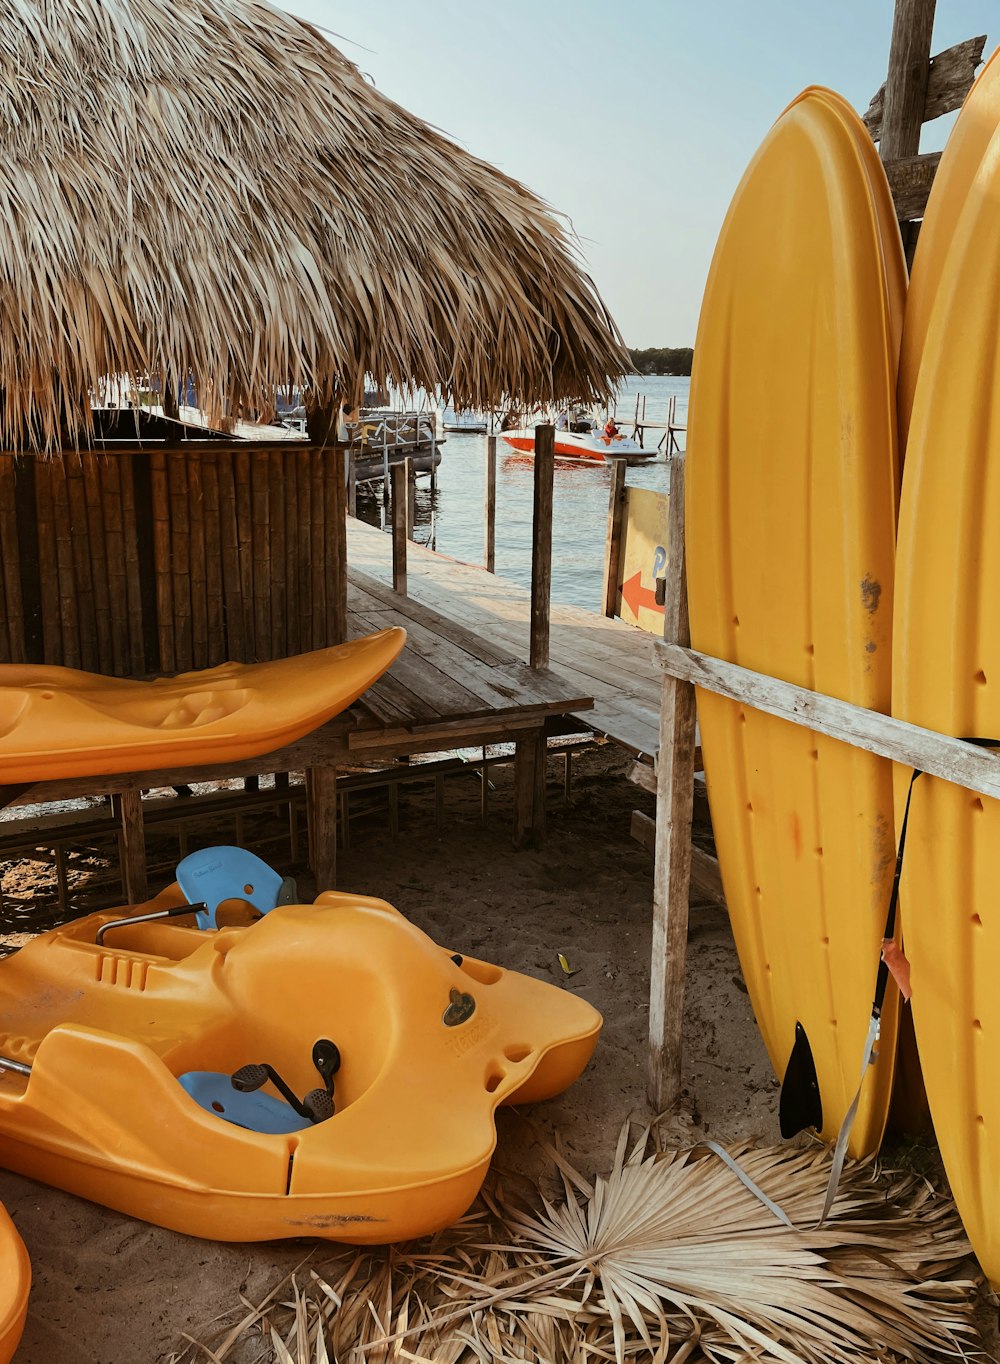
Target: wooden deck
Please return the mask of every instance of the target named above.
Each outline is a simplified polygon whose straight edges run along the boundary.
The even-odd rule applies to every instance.
[[[636,754],[655,759],[659,740],[660,674],[654,658],[654,637],[636,628],[582,608],[552,604],[551,613],[549,686],[560,683],[564,694],[593,698],[593,707],[569,710],[585,724]],[[408,595],[404,598],[392,591],[391,536],[357,519],[348,518],[348,575],[351,593],[380,591],[382,601],[391,601],[403,615],[427,609],[462,633],[462,638],[477,637],[480,650],[495,649],[522,660],[528,657],[530,592],[526,589],[484,570],[430,551],[411,542],[407,548]],[[522,685],[546,675],[516,670],[508,660],[494,682],[502,687],[506,678],[516,678]],[[418,630],[412,643],[419,648],[423,637]]]
[[[273,772],[305,771],[310,860],[319,885],[335,886],[337,827],[337,770],[364,762],[389,766],[398,758],[417,753],[508,742],[514,743],[514,841],[517,846],[539,842],[545,831],[545,724],[554,717],[587,712],[593,701],[585,679],[568,680],[554,670],[528,668],[500,638],[476,631],[414,599],[399,595],[376,576],[356,568],[350,574],[348,594],[348,634],[353,638],[395,625],[407,629],[407,646],[388,672],[373,684],[355,705],[296,743],[247,761],[45,782],[28,787],[0,788],[5,804],[32,805],[106,793],[112,795],[128,897],[133,903],[146,899],[146,866],[142,790]]]

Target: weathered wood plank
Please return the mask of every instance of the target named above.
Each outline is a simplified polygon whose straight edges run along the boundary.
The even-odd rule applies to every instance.
[[[497,436],[491,435],[487,438],[485,476],[484,517],[484,562],[486,570],[491,573],[495,572],[496,508]]]
[[[404,604],[387,584],[353,567],[349,567],[348,579],[359,590],[391,610],[404,612],[407,619],[426,625],[441,637],[450,641],[481,662],[490,665],[496,665],[517,662],[515,654],[498,649],[495,642],[483,637],[459,623],[438,613],[411,597]]]
[[[675,1105],[681,1091],[682,1035],[691,861],[691,831],[696,717],[694,687],[666,674],[662,691],[657,769],[657,797],[649,1025],[649,1097],[657,1113]],[[672,462],[668,528],[668,557],[663,638],[683,647],[689,643],[684,518],[685,457],[680,455]]]
[[[889,183],[897,217],[901,222],[923,217],[936,172],[941,159],[941,152],[934,152],[892,161],[885,164],[886,175]]]
[[[125,583],[126,616],[129,660],[122,672],[133,676],[162,671],[159,655],[159,638],[155,549],[152,525],[153,514],[150,469],[145,454],[109,460],[116,468],[120,493],[120,507],[115,513],[120,516]]]
[[[622,570],[623,533],[625,520],[627,459],[617,458],[612,461],[602,592],[602,613],[608,617],[617,616],[619,607]]]
[[[925,123],[960,108],[970,90],[984,50],[986,34],[965,40],[931,58],[923,116]],[[879,141],[881,137],[886,85],[884,81],[874,96],[864,116],[864,121],[874,141]]]
[[[405,596],[408,590],[407,577],[407,546],[409,538],[407,531],[407,511],[409,472],[409,459],[391,465],[390,471],[392,495],[391,499],[392,535],[392,578],[394,591]]]
[[[725,908],[725,900],[718,860],[696,845],[692,845],[689,888],[689,905],[711,904]],[[655,856],[656,836],[656,821],[642,811],[634,810],[631,816],[630,835],[647,851]]]
[[[159,655],[158,671],[169,672],[177,671],[173,610],[174,601],[171,559],[170,512],[170,496],[166,454],[159,450],[151,453],[149,459],[151,491]]]
[[[915,156],[918,152],[929,80],[931,43],[936,0],[895,0],[880,142],[880,156],[885,163]]]
[[[553,490],[554,478],[554,426],[548,424],[535,427],[535,449],[533,465],[534,485],[532,536],[531,597],[529,648],[529,662],[532,667],[548,667],[550,654],[550,627],[551,593]]]
[[[204,462],[201,456],[186,456],[186,469],[188,485],[187,513],[189,529],[189,573],[192,643],[191,666],[198,669],[208,667],[210,662],[210,640],[208,616],[208,556],[211,543],[206,526],[206,503],[204,481]]]
[[[540,847],[544,839],[546,818],[545,803],[545,782],[547,745],[543,730],[535,730],[518,739],[515,745],[514,774],[514,817],[513,844],[519,849]]]
[[[127,789],[113,793],[112,800],[113,813],[118,823],[119,851],[121,862],[123,887],[127,903],[140,904],[148,898],[147,868],[141,795],[141,789]]]
[[[684,680],[745,705],[953,783],[977,793],[1000,799],[1000,756],[994,751],[832,698],[663,641],[657,645],[657,655],[666,675]]]
[[[307,772],[307,802],[310,855],[310,866],[313,871],[318,891],[333,889],[336,884],[337,844],[337,812],[336,768],[325,764],[310,768]]]
[[[15,461],[5,458],[0,464],[0,556],[3,562],[4,595],[3,602],[7,640],[5,661],[20,662],[26,660],[24,619],[21,578],[21,539],[18,526],[16,480],[17,476]]]
[[[327,578],[329,643],[341,643],[347,639],[347,489],[344,476],[344,463],[349,454],[342,446],[337,448],[328,477],[327,537],[326,566]]]

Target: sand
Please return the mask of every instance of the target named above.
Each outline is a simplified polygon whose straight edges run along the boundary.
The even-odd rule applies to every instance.
[[[513,852],[511,845],[510,768],[493,769],[496,787],[488,826],[479,824],[478,778],[471,774],[447,783],[446,828],[437,832],[431,798],[404,794],[401,803],[402,834],[393,842],[382,815],[359,821],[339,868],[340,887],[387,898],[442,944],[549,980],[583,996],[601,1010],[606,1022],[593,1059],[581,1079],[563,1096],[525,1111],[544,1134],[559,1133],[568,1156],[590,1174],[609,1165],[623,1120],[650,1118],[645,1095],[652,883],[651,858],[629,836],[630,813],[635,807],[652,814],[653,799],[625,781],[625,757],[606,745],[576,760],[571,804],[564,804],[553,764],[548,837],[541,851]],[[260,1295],[317,1247],[310,1241],[230,1246],[201,1241],[156,1228],[0,1170],[0,1194],[29,1248],[35,1270],[29,1317],[17,1364],[165,1364],[190,1335],[199,1338],[217,1315],[237,1305],[239,1292]],[[724,1141],[745,1138],[777,1139],[777,1086],[753,1020],[724,911],[708,908],[692,911],[686,994],[684,1096],[669,1130],[683,1146],[705,1133]],[[494,1168],[538,1175],[544,1163],[527,1123],[516,1113],[503,1112]],[[558,959],[562,952],[574,974],[567,977]]]

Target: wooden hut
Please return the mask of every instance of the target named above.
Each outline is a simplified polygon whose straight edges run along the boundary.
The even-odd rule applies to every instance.
[[[619,336],[561,225],[532,194],[384,97],[314,28],[257,0],[49,0],[5,8],[0,58],[0,219],[0,602],[0,661],[47,662],[134,676],[289,654],[342,640],[346,616],[343,463],[331,454],[338,404],[359,398],[367,376],[396,388],[438,390],[457,407],[603,396],[626,363]],[[229,412],[267,412],[278,389],[293,386],[308,394],[311,443],[279,446],[191,438],[178,427],[110,432],[95,418],[94,399],[106,377],[124,375],[169,394],[190,380]]]

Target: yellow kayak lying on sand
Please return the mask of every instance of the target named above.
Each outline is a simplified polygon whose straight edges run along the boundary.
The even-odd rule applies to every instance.
[[[186,894],[176,882],[148,904],[89,916],[37,937],[0,966],[0,1162],[13,1170],[145,1220],[196,1236],[237,1242],[309,1235],[355,1243],[384,1243],[431,1233],[460,1218],[481,1188],[496,1141],[494,1114],[500,1104],[533,1102],[559,1093],[577,1078],[590,1057],[603,1020],[590,1005],[562,988],[441,948],[387,903],[328,891],[312,905],[279,905],[251,925],[198,930]],[[256,873],[238,867],[231,895],[212,893],[200,908],[239,901]]]
[[[0,1205],[0,1364],[7,1364],[12,1358],[22,1335],[27,1308],[31,1277],[29,1258],[13,1223]]]
[[[394,662],[405,642],[405,630],[393,628],[344,644],[293,657],[254,664],[227,663],[213,668],[150,681],[113,678],[63,667],[21,664],[0,665],[0,780],[9,784],[236,761],[266,753],[299,739],[351,705]]]

